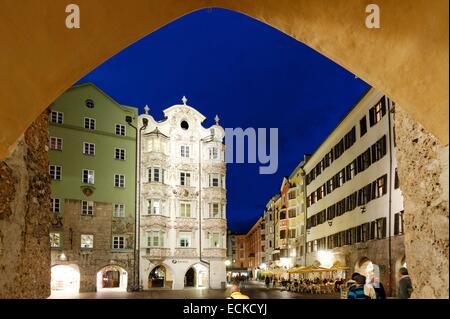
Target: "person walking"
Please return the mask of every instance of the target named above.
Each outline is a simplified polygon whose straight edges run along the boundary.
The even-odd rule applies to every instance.
[[[400,280],[399,278],[398,298],[401,299],[409,299],[413,290],[412,283],[410,277],[409,277],[407,268],[403,267],[402,266],[399,270],[399,274]]]
[[[269,289],[270,285],[270,277],[268,276],[266,276],[265,281],[266,288]]]
[[[226,299],[250,299],[250,297],[244,294],[242,294],[238,285],[236,282],[233,282],[232,286],[231,287],[231,293],[229,297]]]
[[[366,277],[362,275],[358,275],[355,279],[355,284],[352,286],[350,288],[347,295],[347,299],[370,299],[372,298],[365,294]]]

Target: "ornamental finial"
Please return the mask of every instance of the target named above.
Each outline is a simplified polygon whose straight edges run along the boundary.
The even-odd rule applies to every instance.
[[[149,106],[147,105],[145,105],[144,110],[145,114],[148,114],[150,110]]]
[[[216,114],[215,118],[214,119],[216,125],[219,125],[219,120],[220,120],[218,115]]]
[[[187,105],[186,102],[187,104],[187,100],[186,96],[183,96],[182,99],[183,104],[186,105]]]

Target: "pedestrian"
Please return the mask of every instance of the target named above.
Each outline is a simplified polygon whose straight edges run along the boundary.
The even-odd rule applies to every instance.
[[[362,275],[359,275],[355,277],[355,284],[352,286],[350,288],[347,295],[347,299],[372,299],[367,295],[365,293],[365,289],[364,289],[366,282],[366,277]]]
[[[267,276],[265,278],[265,284],[267,289],[269,289],[270,285],[270,278],[271,277]]]
[[[231,293],[229,297],[226,299],[250,299],[249,296],[246,295],[241,293],[240,289],[237,282],[233,282],[231,288]]]
[[[399,270],[399,274],[400,280],[399,278],[398,298],[401,299],[409,299],[413,290],[411,279],[410,279],[407,268],[403,267],[402,266]]]
[[[274,276],[272,284],[273,284],[273,288],[276,288],[277,282],[277,280],[275,276]]]
[[[374,286],[374,287],[376,294],[376,299],[386,299],[386,295],[384,287],[381,282],[379,282],[377,287]]]

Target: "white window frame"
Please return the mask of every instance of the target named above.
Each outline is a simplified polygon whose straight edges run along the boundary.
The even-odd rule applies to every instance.
[[[86,155],[95,156],[95,150],[96,148],[95,143],[85,142],[83,142],[83,154]]]
[[[126,136],[126,126],[122,124],[115,124],[115,135],[122,136]],[[123,130],[123,135],[122,133]]]
[[[192,247],[192,232],[187,232],[181,231],[180,233],[179,231],[178,242],[178,246],[182,248],[188,248]]]
[[[94,247],[94,241],[95,239],[93,234],[81,234],[80,237],[80,248],[83,249],[93,249]],[[87,247],[83,246],[83,238],[90,239],[91,241],[92,242],[90,247]]]
[[[125,216],[125,204],[121,203],[116,203],[114,204],[113,217],[118,218],[124,218]]]
[[[159,248],[164,247],[165,241],[165,232],[161,230],[151,230],[147,232],[147,247],[152,247]],[[157,242],[154,240],[157,239]]]
[[[160,216],[164,215],[164,210],[163,212],[164,206],[164,202],[162,199],[156,198],[152,198],[147,200],[147,214],[150,215]],[[154,205],[157,203],[159,205]],[[158,209],[158,210],[156,209],[157,207]]]
[[[84,117],[83,122],[83,126],[85,129],[92,130],[96,130],[96,119],[88,117]],[[86,120],[88,120],[88,124],[87,126],[89,127],[86,127]],[[92,125],[93,123],[93,127],[92,129]]]
[[[180,150],[180,156],[183,158],[190,158],[190,146],[188,145],[181,145]]]
[[[180,185],[183,186],[187,186],[187,187],[191,186],[191,172],[183,171],[181,171],[180,174]]]
[[[114,174],[114,187],[121,188],[125,188],[125,175],[123,174]],[[118,183],[115,182],[119,181],[118,182]]]
[[[51,212],[54,213],[59,213],[61,209],[60,200],[59,198],[51,198]]]
[[[92,216],[94,215],[95,207],[95,203],[92,201],[82,201],[81,206],[81,215],[86,216]]]
[[[219,149],[216,147],[211,147],[209,150],[209,159],[212,160],[218,160],[219,158]]]
[[[210,234],[210,248],[222,248],[222,243],[221,236],[220,232],[213,232],[211,233]],[[214,244],[215,240],[215,236],[217,236],[217,241],[216,245]]]
[[[221,218],[222,213],[221,210],[222,206],[221,203],[217,202],[213,202],[209,203],[209,214],[210,218]],[[217,212],[215,212],[215,206],[217,206]]]
[[[63,149],[63,138],[51,136],[49,139],[49,145],[51,150],[55,150],[62,151]]]
[[[220,187],[221,185],[221,175],[217,173],[210,173],[209,176],[209,187]],[[214,185],[214,180],[217,179],[217,185]]]
[[[187,202],[182,202],[181,201],[180,206],[179,216],[183,218],[191,218],[192,216],[192,207],[191,203]]]
[[[82,183],[85,184],[94,185],[95,183],[95,170],[87,169],[83,169],[82,172]],[[85,172],[87,172],[87,181],[85,181]]]
[[[123,148],[115,148],[114,157],[117,160],[126,160],[126,150]]]
[[[64,123],[64,113],[62,112],[52,110],[50,116],[50,121],[51,123],[62,124]],[[56,115],[56,119],[54,122],[54,113]]]
[[[52,180],[61,180],[62,178],[62,166],[56,165],[49,165],[49,175],[50,175]],[[54,173],[52,176],[51,170],[52,172],[52,167],[54,171]],[[58,177],[59,175],[59,179]]]
[[[113,235],[112,238],[112,249],[118,250],[123,249],[125,249],[126,245],[126,241],[125,236],[121,235]]]

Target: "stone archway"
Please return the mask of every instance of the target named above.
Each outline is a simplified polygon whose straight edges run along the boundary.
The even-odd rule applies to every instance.
[[[377,4],[383,8],[383,27],[378,30],[367,29],[364,24],[366,0],[337,0],[332,8],[327,0],[286,0],[282,1],[220,0],[159,1],[137,0],[132,3],[117,0],[109,1],[107,13],[101,1],[78,0],[78,4],[83,8],[82,29],[70,30],[63,26],[66,16],[64,4],[43,3],[7,0],[2,3],[0,22],[9,24],[0,29],[0,34],[6,50],[0,51],[0,61],[4,61],[0,78],[2,102],[0,124],[3,129],[0,138],[0,159],[13,154],[4,161],[25,167],[23,173],[7,173],[1,179],[16,181],[13,186],[33,175],[45,180],[46,165],[31,165],[17,160],[23,152],[32,151],[45,162],[45,155],[38,152],[47,146],[41,119],[37,128],[31,125],[48,105],[74,82],[96,66],[135,41],[184,14],[206,7],[222,7],[237,11],[264,22],[306,44],[349,70],[397,102],[402,108],[397,107],[398,166],[405,200],[405,240],[408,264],[415,289],[412,297],[448,297],[448,121],[444,120],[448,118],[448,0],[429,1],[419,0],[412,6],[406,1],[379,0]],[[22,289],[8,283],[8,275],[0,284],[8,288],[1,296],[18,296],[47,297],[51,285],[31,284],[23,275],[24,281],[33,287],[23,295]],[[47,218],[49,196],[47,192],[38,208],[30,207],[37,217]],[[4,203],[7,207],[12,201],[23,202],[31,196],[27,193],[8,196],[15,190],[6,190]],[[49,264],[49,248],[42,246],[42,265],[39,269],[42,278],[48,278],[44,268]],[[47,228],[27,237],[30,242],[46,243]],[[37,142],[27,138],[27,127],[40,136]],[[436,286],[430,266],[434,265],[441,279]],[[420,248],[425,245],[434,249],[433,258],[426,258],[427,252]],[[8,233],[5,242],[16,242],[13,234]],[[424,228],[419,232],[413,227],[420,222]],[[23,269],[9,269],[26,274],[26,264]],[[116,24],[117,19],[129,27],[123,28]],[[0,232],[9,227],[7,223],[0,225]],[[20,215],[21,208],[10,213]],[[10,264],[19,264],[12,256]],[[28,245],[30,251],[34,250],[34,245]],[[32,252],[25,251],[23,258]],[[31,184],[30,193],[36,188]],[[87,46],[90,50],[79,50]],[[20,138],[25,131],[25,139]],[[92,41],[99,45],[91,46]]]
[[[109,265],[104,267],[97,272],[97,283],[96,285],[97,291],[127,291],[128,283],[128,272],[123,268],[117,265]]]
[[[52,266],[51,271],[51,287],[52,291],[59,292],[78,293],[80,286],[80,272],[79,267],[75,264],[69,264],[65,265],[56,265]]]
[[[262,0],[200,0],[178,1],[138,0],[131,2],[109,1],[107,13],[101,1],[78,0],[77,4],[82,8],[82,27],[76,31],[64,27],[66,16],[64,3],[19,2],[10,0],[2,3],[0,21],[10,23],[2,29],[1,38],[7,50],[0,51],[0,61],[6,61],[2,66],[4,77],[0,78],[2,89],[0,94],[4,116],[0,117],[0,126],[4,128],[0,141],[0,159],[10,154],[22,133],[44,109],[73,83],[105,60],[149,33],[190,12],[204,8],[220,7],[242,13],[268,24],[316,50],[341,65],[393,99],[419,121],[444,144],[448,144],[448,122],[439,120],[448,116],[448,2],[444,0],[427,1],[419,0],[412,6],[406,1],[378,0],[377,4],[382,8],[382,28],[374,30],[365,26],[367,0],[336,0],[331,7],[328,0],[286,0],[282,1]],[[28,41],[16,41],[25,37]],[[87,46],[90,50],[79,50]],[[121,26],[117,25],[118,20],[122,21]],[[96,46],[88,45],[95,42]]]
[[[163,265],[157,265],[149,272],[148,281],[148,285],[147,283],[148,288],[165,288],[166,286],[167,271],[165,266]]]

